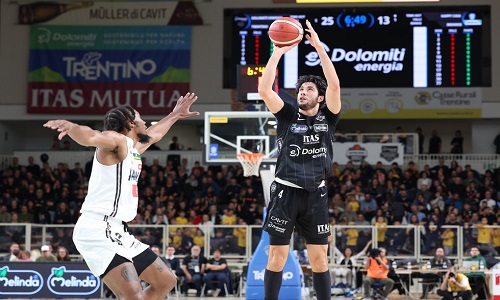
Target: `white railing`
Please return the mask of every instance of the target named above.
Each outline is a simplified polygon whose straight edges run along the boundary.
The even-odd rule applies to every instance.
[[[149,236],[144,232],[149,231],[154,235],[155,239],[153,243],[157,243],[163,253],[168,243],[172,243],[173,234],[177,228],[181,228],[183,233],[187,229],[191,229],[194,233],[198,228],[205,232],[203,254],[207,257],[211,257],[212,251],[211,247],[215,239],[211,233],[221,230],[224,234],[221,240],[224,246],[223,255],[226,259],[243,264],[248,263],[252,256],[253,251],[260,241],[262,227],[258,225],[247,226],[243,225],[216,225],[211,228],[194,225],[130,225],[131,231],[139,240],[145,240]],[[438,241],[431,247],[427,247],[423,244],[431,242],[423,240],[421,234],[425,227],[409,225],[396,226],[390,225],[385,227],[383,242],[378,242],[379,227],[371,226],[339,226],[330,227],[332,232],[329,256],[332,265],[336,261],[334,245],[341,249],[347,246],[340,241],[349,229],[353,229],[359,232],[367,232],[367,236],[363,237],[359,236],[356,245],[350,247],[356,253],[362,249],[369,240],[373,240],[373,247],[384,246],[388,251],[388,257],[397,259],[414,258],[418,261],[427,260],[432,257],[431,252],[442,245]],[[56,239],[57,233],[62,231],[67,236],[71,236],[74,225],[46,225],[27,223],[12,224],[8,223],[0,223],[0,253],[7,253],[13,240],[21,244],[23,250],[30,251],[34,249],[40,249],[41,245],[50,244]],[[445,255],[459,264],[468,255],[468,251],[472,245],[476,245],[477,241],[472,239],[472,226],[468,230],[460,226],[443,226],[438,229],[451,228],[455,234],[452,247],[444,250],[451,251]],[[243,249],[238,247],[237,238],[233,233],[234,228],[246,228],[246,243]],[[394,240],[394,233],[399,230],[407,231],[405,229],[413,229],[404,239]],[[78,257],[78,253],[72,242],[67,246],[73,258]],[[292,247],[299,244],[295,242],[296,235],[293,235],[291,242]],[[496,231],[500,231],[500,226],[486,226]],[[187,253],[175,253],[179,256],[183,256]],[[485,247],[485,251],[492,248]],[[163,241],[169,241],[166,245]],[[425,249],[426,253],[421,253]]]

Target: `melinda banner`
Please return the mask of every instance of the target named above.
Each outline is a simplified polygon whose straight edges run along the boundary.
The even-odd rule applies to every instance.
[[[144,114],[167,114],[172,110],[177,99],[189,91],[191,27],[187,26],[51,26],[35,25],[31,27],[27,109],[27,113],[73,114],[102,114],[119,105],[130,105]]]
[[[364,160],[373,165],[380,161],[384,165],[390,165],[395,162],[399,165],[403,165],[404,157],[404,148],[402,144],[398,143],[356,143],[348,142],[346,143],[334,143],[334,161],[341,165],[345,165],[350,161],[355,165],[359,165]]]
[[[101,282],[100,278],[93,275],[84,262],[64,262],[52,263],[46,262],[42,263],[36,262],[0,262],[0,298],[4,299],[11,298],[101,298]]]

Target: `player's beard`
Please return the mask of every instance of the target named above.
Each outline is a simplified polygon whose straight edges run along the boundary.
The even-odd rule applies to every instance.
[[[150,136],[146,134],[139,133],[137,134],[138,140],[139,142],[143,144],[148,144],[150,142],[151,138]]]
[[[298,106],[301,110],[305,110],[306,111],[312,109],[318,105],[318,102],[319,96],[314,99],[315,100],[309,101],[309,99],[306,103],[298,104]]]

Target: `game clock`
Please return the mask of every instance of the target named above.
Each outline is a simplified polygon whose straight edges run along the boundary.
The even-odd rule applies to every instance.
[[[258,87],[265,69],[265,65],[238,65],[237,69],[238,73],[237,92],[238,90],[238,100],[246,102],[257,102],[262,100],[258,93]],[[278,93],[278,70],[276,70],[276,74],[275,79],[273,85],[273,89]]]
[[[269,26],[278,18],[288,16],[297,20],[304,26],[308,19],[317,33],[342,82],[342,88],[456,88],[491,87],[492,82],[491,27],[491,6],[480,5],[454,6],[402,7],[393,6],[377,7],[298,7],[261,9],[224,9],[224,88],[234,88],[236,84],[236,65],[246,66],[266,64],[274,49],[268,35]],[[318,55],[305,38],[298,46],[290,49],[278,63],[280,87],[286,89],[294,89],[298,76],[306,74],[324,76]],[[250,74],[259,70],[247,69]]]

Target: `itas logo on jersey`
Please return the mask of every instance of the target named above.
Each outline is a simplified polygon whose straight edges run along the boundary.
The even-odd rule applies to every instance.
[[[290,127],[291,132],[296,133],[304,133],[308,130],[308,126],[306,125],[299,125],[295,123],[296,124],[292,124],[291,129]]]
[[[313,135],[304,135],[303,138],[303,144],[315,144],[319,143],[319,135],[317,134]]]
[[[318,234],[326,234],[330,232],[330,228],[329,224],[319,224],[321,225],[317,225],[317,230]]]

